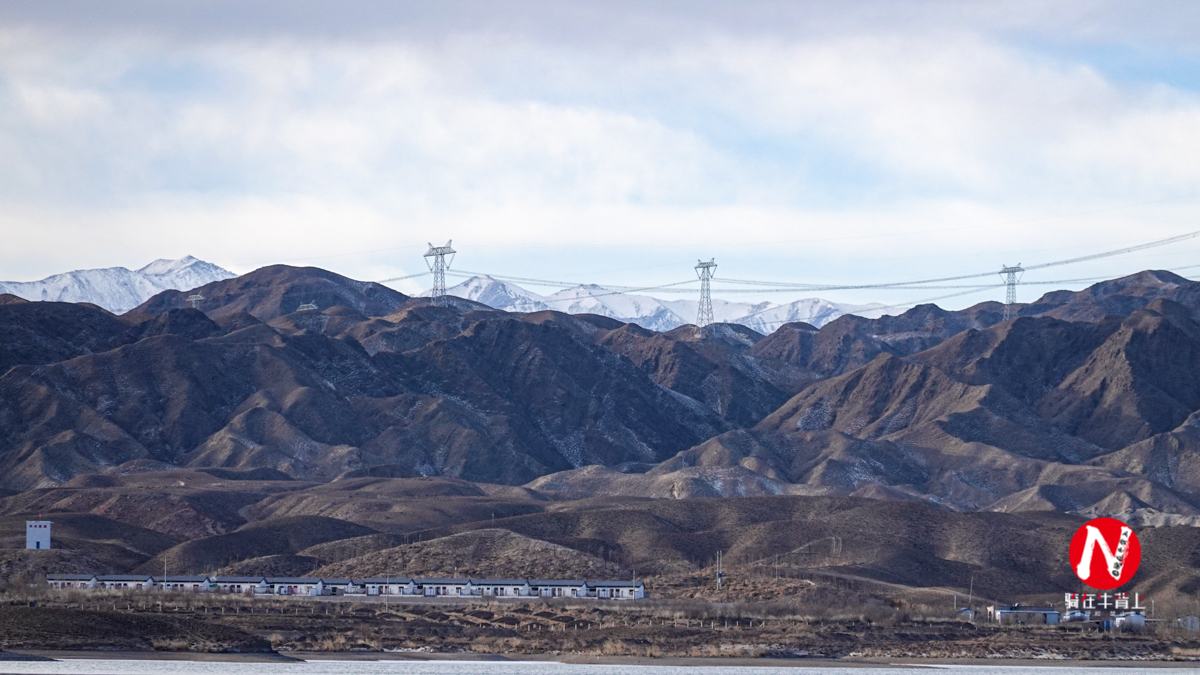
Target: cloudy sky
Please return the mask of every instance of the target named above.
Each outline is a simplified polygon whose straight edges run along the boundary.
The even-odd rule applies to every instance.
[[[0,279],[30,280],[75,268],[143,265],[154,258],[195,255],[239,273],[277,262],[318,265],[360,279],[383,279],[423,271],[426,242],[454,241],[458,269],[557,280],[645,286],[692,278],[696,259],[717,258],[719,277],[808,283],[865,284],[966,274],[1068,258],[1200,230],[1200,2],[657,2],[453,2],[61,2],[8,0],[0,15]],[[1027,273],[1029,282],[1115,276],[1153,267],[1200,275],[1200,240],[1123,256]],[[911,302],[951,291],[874,289],[820,293],[837,301]],[[991,290],[942,302],[953,307],[1002,296]],[[730,299],[783,299],[785,295],[725,294]],[[423,288],[424,278],[395,284],[406,292]],[[1049,289],[1029,286],[1023,301]]]

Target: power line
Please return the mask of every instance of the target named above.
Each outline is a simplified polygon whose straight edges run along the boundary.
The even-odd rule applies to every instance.
[[[292,258],[281,260],[277,259],[265,262],[253,263],[249,265],[264,265],[279,264],[339,257],[344,257],[411,249],[420,247],[419,244],[408,245],[379,249],[375,249],[323,255]]]
[[[605,297],[615,295],[625,295],[633,292],[650,291],[664,289],[685,284],[691,284],[696,282],[696,280],[688,280],[659,286],[652,286],[636,288],[631,288],[627,290],[602,293],[588,293],[586,297],[595,298]],[[666,292],[674,292],[693,293],[694,291],[689,290],[687,291],[663,291]]]
[[[1025,267],[1024,270],[1033,270],[1078,263],[1120,255],[1156,247],[1200,237],[1200,231],[1193,232],[1161,240],[1096,254]]]
[[[856,290],[889,288],[974,279],[992,276],[995,271],[912,281],[875,284],[841,285],[802,284],[753,280],[742,280],[723,278],[717,279],[723,282],[813,291],[832,290]],[[1119,249],[1062,260],[1023,267],[1025,271],[1066,265],[1106,258],[1174,243],[1200,237],[1200,231],[1194,231],[1186,234]]]
[[[821,284],[715,278],[713,264],[700,274],[701,292],[698,321],[704,321],[704,306],[711,308],[711,280],[729,283],[764,287],[755,289],[717,288],[720,293],[771,293],[801,290],[811,292],[838,290],[868,290],[967,289],[959,292],[920,301],[927,302],[970,294],[997,287],[993,285],[929,285],[991,276],[995,272],[988,272],[903,282],[845,285]],[[444,247],[430,247],[425,256],[428,260],[432,255],[436,260],[430,263],[430,270],[434,277],[434,288],[432,293],[435,298],[445,294],[445,276],[481,276],[497,280],[565,288],[592,287],[603,289],[605,293],[587,293],[587,297],[595,298],[647,291],[657,291],[665,293],[689,293],[676,287],[696,282],[691,280],[640,287],[612,286],[484,273],[461,270],[450,272],[443,255],[454,255],[449,243]],[[1007,287],[1005,314],[1009,318],[1016,301],[1015,288],[1018,274],[1027,270],[1036,270],[1097,260],[1162,246],[1200,237],[1200,230],[1168,238],[1088,255],[1023,267],[1002,267],[1001,274]],[[1029,282],[1029,285],[1043,285],[1093,280],[1092,279]],[[377,283],[387,283],[424,276],[427,272],[384,280]],[[769,307],[745,316],[752,316],[774,309]],[[898,304],[881,307],[885,309],[906,306]]]
[[[635,286],[613,285],[580,282],[547,280],[477,272],[472,272],[464,270],[447,271],[448,275],[461,278],[484,277],[499,281],[530,284],[535,285],[568,288],[595,286],[607,290],[619,291],[624,290],[637,290],[643,288]],[[696,283],[696,280],[687,280],[680,282],[667,284],[660,287],[677,286],[685,284]]]
[[[430,271],[404,276],[381,280],[374,282],[381,284],[416,278],[426,276],[433,273]]]
[[[1124,204],[1096,209],[1005,221],[981,225],[974,225],[924,230],[837,237],[830,237],[818,239],[804,239],[738,242],[739,244],[756,246],[777,244],[831,242],[896,237],[904,237],[913,235],[973,230],[996,227],[1018,225],[1109,212],[1142,206],[1168,203],[1195,198],[1199,195],[1192,194],[1179,197]]]

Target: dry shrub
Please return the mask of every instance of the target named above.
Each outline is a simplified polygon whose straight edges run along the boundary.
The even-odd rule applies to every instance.
[[[152,648],[157,651],[187,651],[190,645],[188,640],[180,638],[157,638],[152,641]]]
[[[664,655],[663,649],[660,645],[643,643],[621,639],[609,638],[604,641],[597,650],[600,655],[617,656],[660,657]]]
[[[345,636],[341,635],[329,635],[318,639],[315,645],[316,651],[344,651],[348,649],[350,645]]]

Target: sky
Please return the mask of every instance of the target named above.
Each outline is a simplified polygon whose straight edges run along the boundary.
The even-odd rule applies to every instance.
[[[240,274],[273,263],[319,266],[361,280],[381,280],[424,272],[427,246],[453,240],[456,270],[561,281],[644,287],[693,279],[697,259],[717,260],[717,278],[855,286],[944,277],[1071,258],[1200,230],[1200,2],[796,2],[458,1],[71,2],[8,0],[0,10],[0,279],[24,282],[71,269],[143,265],[154,259],[194,255]],[[1018,299],[1151,268],[1200,275],[1200,238],[1127,255],[1026,273]],[[874,289],[772,294],[714,281],[716,298],[777,301],[815,295],[842,302],[910,303],[958,291]],[[948,308],[1004,298],[1000,288],[939,300]],[[406,293],[424,289],[427,276],[392,283]]]

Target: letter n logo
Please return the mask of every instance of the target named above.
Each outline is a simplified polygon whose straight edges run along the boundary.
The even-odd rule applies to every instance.
[[[1070,544],[1069,555],[1072,568],[1080,580],[1094,589],[1108,590],[1120,587],[1132,579],[1140,563],[1141,552],[1138,538],[1131,528],[1121,521],[1111,518],[1097,518],[1086,523],[1075,532]]]

